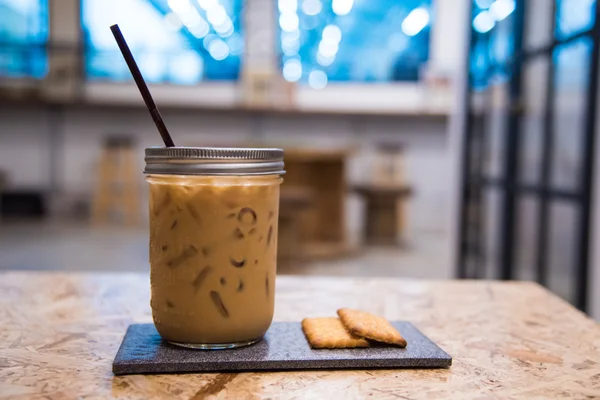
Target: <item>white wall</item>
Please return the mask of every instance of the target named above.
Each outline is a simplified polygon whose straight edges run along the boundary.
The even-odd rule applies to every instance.
[[[49,161],[49,135],[41,134],[47,130],[48,115],[14,109],[9,112],[0,108],[0,169],[6,171],[11,182],[20,187],[35,187],[49,183],[48,169]]]
[[[470,28],[470,23],[465,23],[460,26],[454,26],[454,39],[457,44],[454,62],[455,74],[453,100],[448,128],[447,152],[448,156],[448,175],[449,189],[447,201],[448,218],[446,224],[449,233],[448,252],[449,257],[446,267],[446,276],[456,276],[454,262],[458,255],[458,232],[460,225],[460,217],[459,210],[461,198],[463,151],[463,140],[466,123],[463,106],[466,100],[466,91],[462,90],[467,84],[468,75],[466,58],[469,48],[469,44],[467,39]],[[459,21],[470,21],[470,2],[464,2],[449,3],[451,2],[439,3],[444,7],[453,7],[455,19]],[[447,57],[452,56],[448,53]]]
[[[275,117],[257,119],[244,114],[201,114],[188,111],[166,111],[163,115],[177,143],[183,145],[240,145],[259,142],[267,145],[288,147],[301,146],[328,148],[360,147],[360,151],[348,161],[348,178],[350,182],[369,180],[374,147],[381,142],[403,143],[407,146],[406,164],[409,182],[414,186],[415,196],[409,208],[410,230],[446,233],[449,210],[448,201],[451,185],[448,167],[446,123],[440,119],[435,120],[398,118],[382,120],[375,118],[364,119],[359,122],[342,117]],[[63,196],[78,195],[88,199],[93,188],[102,141],[107,134],[123,133],[135,135],[139,157],[140,184],[143,185],[143,147],[160,145],[160,139],[146,111],[138,109],[112,110],[73,109],[64,111],[62,131],[58,146],[59,163],[57,181]],[[0,109],[0,169],[9,171],[9,187],[18,188],[41,187],[50,190],[50,136],[47,110],[39,109],[6,109]],[[349,227],[357,230],[360,223],[355,215],[359,214],[360,204],[351,199],[349,210]]]

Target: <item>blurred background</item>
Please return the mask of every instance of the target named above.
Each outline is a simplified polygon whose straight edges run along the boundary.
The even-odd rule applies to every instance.
[[[0,270],[148,271],[147,190],[143,175],[143,148],[162,144],[108,27],[118,22],[177,144],[184,146],[277,146],[286,149],[286,176],[280,199],[279,274],[535,280],[581,309],[600,319],[600,238],[593,229],[600,225],[599,166],[595,166],[599,45],[597,4],[592,0],[0,0]]]

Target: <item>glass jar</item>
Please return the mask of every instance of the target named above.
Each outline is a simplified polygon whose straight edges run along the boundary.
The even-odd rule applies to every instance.
[[[149,216],[150,224],[151,307],[155,325],[162,338],[174,344],[192,348],[209,349],[232,348],[251,344],[261,339],[269,327],[273,318],[276,269],[279,192],[283,172],[283,151],[278,149],[187,148],[146,148],[146,173],[150,188]]]

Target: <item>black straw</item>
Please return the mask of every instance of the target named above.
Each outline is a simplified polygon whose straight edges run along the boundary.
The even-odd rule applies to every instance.
[[[155,104],[148,88],[129,48],[117,24],[110,26],[111,30],[125,60],[136,83],[153,120],[164,142],[166,147],[175,147],[174,143]]]

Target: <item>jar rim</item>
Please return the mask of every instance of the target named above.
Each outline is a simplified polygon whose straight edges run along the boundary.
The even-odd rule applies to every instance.
[[[216,176],[227,175],[237,176],[242,175],[263,175],[284,174],[283,150],[278,148],[248,148],[218,147],[153,147],[145,149],[145,160],[146,164],[144,174],[194,175],[212,175]]]

